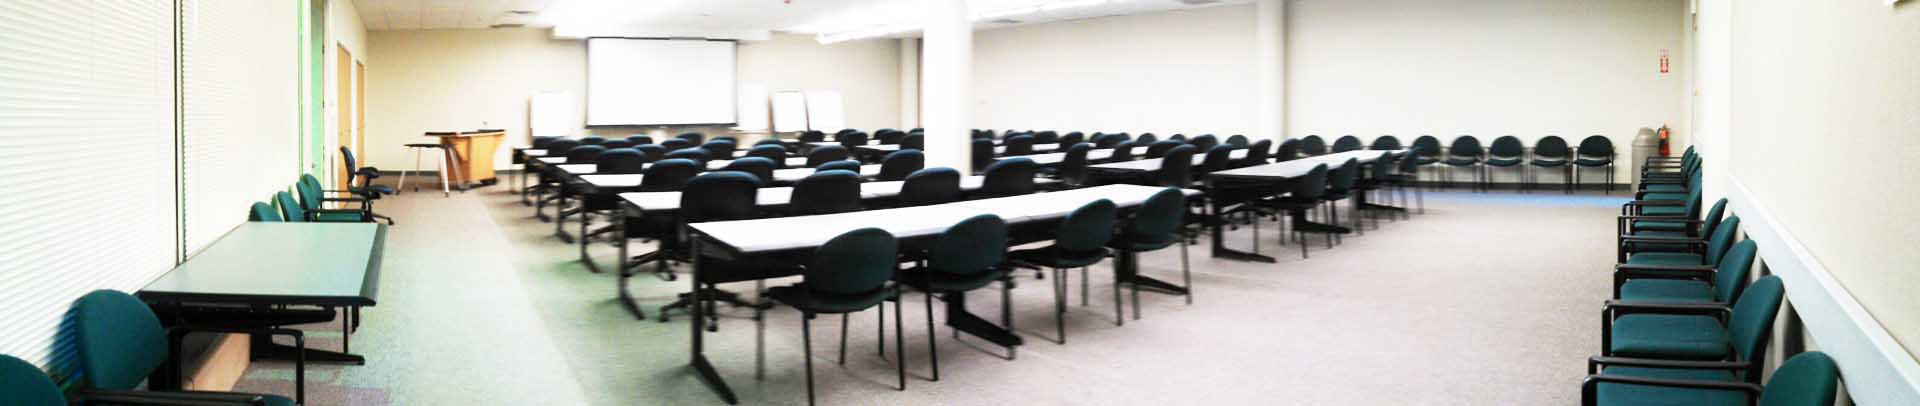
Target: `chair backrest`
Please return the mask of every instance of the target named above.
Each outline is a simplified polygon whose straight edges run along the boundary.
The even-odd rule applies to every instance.
[[[880,144],[899,144],[906,133],[893,129],[882,129],[877,131],[873,134],[874,138],[878,140]]]
[[[1488,151],[1489,156],[1507,158],[1522,157],[1525,153],[1525,147],[1522,141],[1518,137],[1509,135],[1496,138],[1491,145]]]
[[[1725,255],[1716,267],[1713,278],[1714,296],[1715,301],[1721,303],[1729,303],[1738,298],[1748,282],[1748,276],[1757,253],[1757,244],[1752,240],[1746,240],[1735,244]]]
[[[292,195],[285,191],[280,191],[275,194],[275,200],[280,207],[283,219],[288,222],[307,222],[307,212],[300,202],[296,201]]]
[[[1042,131],[1032,134],[1034,144],[1055,144],[1060,142],[1058,133],[1054,131]]]
[[[762,186],[774,180],[773,173],[777,167],[776,161],[761,157],[745,157],[739,159],[733,160],[723,167],[720,171],[732,171],[743,172],[755,176]]]
[[[982,197],[1000,197],[1033,194],[1036,190],[1035,178],[1040,166],[1029,158],[1017,157],[998,161],[986,168],[982,188],[973,196]]]
[[[960,200],[962,193],[960,186],[960,174],[952,168],[940,167],[934,167],[917,171],[907,177],[900,192],[898,205],[904,207],[949,203]]]
[[[1728,203],[1727,199],[1721,197],[1712,207],[1708,212],[1706,216],[1702,218],[1702,224],[1699,230],[1701,235],[1709,235],[1713,233],[1722,222],[1725,209]]]
[[[1300,158],[1300,149],[1301,141],[1293,139],[1289,139],[1280,143],[1274,154],[1274,160],[1277,162],[1282,162],[1294,160]]]
[[[568,151],[581,145],[579,141],[575,139],[558,139],[548,143],[546,147],[547,152],[547,156],[559,156],[564,157]]]
[[[1236,135],[1232,135],[1226,138],[1225,142],[1226,144],[1241,148],[1247,147],[1250,145],[1249,140],[1246,136],[1237,134]]]
[[[1429,135],[1422,135],[1415,139],[1410,148],[1419,156],[1426,157],[1438,157],[1441,151],[1441,144],[1437,138]]]
[[[1583,157],[1590,157],[1598,159],[1611,159],[1614,155],[1614,148],[1612,142],[1607,137],[1600,135],[1593,135],[1583,139],[1577,148],[1576,153]]]
[[[250,207],[248,220],[256,222],[283,222],[280,212],[270,204],[265,202],[255,202]]]
[[[664,140],[656,145],[659,145],[668,151],[673,151],[692,147],[696,145],[691,141],[680,138],[673,138]]]
[[[760,211],[757,205],[757,191],[761,182],[752,175],[741,172],[724,171],[704,173],[686,182],[681,195],[681,218],[687,223],[752,219],[760,216]]]
[[[1118,145],[1130,141],[1120,134],[1101,134],[1093,137],[1092,140],[1096,148],[1112,148]]]
[[[530,147],[532,149],[547,149],[552,142],[561,139],[561,137],[549,136],[536,136],[531,138]]]
[[[1394,154],[1387,152],[1381,152],[1376,159],[1368,166],[1371,170],[1367,172],[1368,179],[1372,182],[1377,185],[1391,180],[1398,160]]]
[[[1396,150],[1403,149],[1401,141],[1396,137],[1392,135],[1382,135],[1382,136],[1374,139],[1368,149],[1377,150]]]
[[[739,143],[738,137],[734,136],[718,136],[720,137],[715,137],[710,140],[713,141],[722,141],[731,142],[737,144]]]
[[[1332,169],[1329,176],[1328,187],[1331,190],[1343,192],[1351,190],[1355,185],[1358,179],[1361,166],[1357,159],[1347,159],[1338,169]]]
[[[1005,151],[1003,155],[1008,156],[1031,155],[1033,152],[1033,146],[1036,142],[1034,136],[1028,135],[1020,135],[1007,138],[1004,142]]]
[[[0,354],[0,400],[16,406],[63,406],[68,404],[61,390],[47,374],[28,362],[8,355]]]
[[[582,145],[599,145],[605,142],[607,138],[596,136],[589,136],[578,139]]]
[[[686,132],[678,135],[674,138],[685,140],[689,142],[689,145],[696,145],[704,143],[705,139],[705,134],[698,132]]]
[[[833,133],[837,142],[841,137],[846,136],[853,133],[860,132],[858,129],[850,128],[844,128]]]
[[[1167,141],[1171,141],[1183,143],[1183,144],[1187,142],[1187,136],[1183,134],[1175,134],[1166,138]]]
[[[1229,169],[1231,163],[1231,153],[1236,149],[1230,145],[1215,145],[1208,150],[1201,165],[1196,172],[1201,175],[1209,174],[1215,172]]]
[[[1061,221],[1055,235],[1055,247],[1068,254],[1088,254],[1101,250],[1113,237],[1117,220],[1117,206],[1110,200],[1102,198],[1088,203],[1076,209]]]
[[[1156,135],[1152,133],[1144,133],[1132,140],[1137,145],[1150,145],[1159,141]]]
[[[1324,164],[1320,164],[1311,169],[1307,174],[1300,176],[1289,194],[1291,198],[1301,200],[1316,200],[1326,192],[1329,168]]]
[[[1571,151],[1563,138],[1553,135],[1549,135],[1538,140],[1535,145],[1533,152],[1534,156],[1541,158],[1554,159],[1562,159],[1571,155]]]
[[[1088,156],[1094,145],[1086,143],[1076,143],[1074,144],[1062,144],[1068,146],[1065,151],[1062,160],[1055,168],[1057,177],[1071,185],[1080,185],[1086,183],[1090,164]]]
[[[1169,188],[1158,192],[1147,199],[1135,213],[1134,217],[1123,226],[1120,238],[1126,241],[1141,243],[1165,243],[1180,238],[1177,233],[1186,210],[1186,197],[1182,191],[1174,188]]]
[[[1453,140],[1448,148],[1447,153],[1450,157],[1465,157],[1478,159],[1484,156],[1485,150],[1479,140],[1475,137],[1471,135],[1461,135]]]
[[[671,191],[680,190],[686,186],[688,182],[701,172],[702,168],[700,163],[686,159],[666,159],[652,163],[645,172],[637,191],[646,192]]]
[[[916,171],[924,168],[924,155],[920,150],[902,149],[888,154],[882,161],[876,180],[881,181],[901,181]]]
[[[1764,387],[1757,404],[1761,406],[1832,406],[1835,402],[1839,384],[1839,371],[1836,362],[1822,352],[1813,351],[1799,354],[1790,358],[1774,371],[1772,378]]]
[[[1196,151],[1195,147],[1182,144],[1170,150],[1162,157],[1160,169],[1155,173],[1157,186],[1177,187],[1184,188],[1190,186],[1193,179],[1192,158]]]
[[[630,148],[636,145],[630,141],[623,139],[613,139],[600,143],[599,145],[610,150],[615,149]]]
[[[339,148],[346,172],[348,177],[347,182],[350,185],[354,185],[357,179],[362,186],[368,182],[364,179],[359,179],[359,169],[361,168],[357,163],[355,155],[350,148],[343,146]]]
[[[1770,275],[1759,279],[1752,283],[1734,302],[1731,313],[1726,322],[1727,334],[1735,354],[1741,360],[1758,363],[1763,358],[1784,293],[1784,287],[1779,277]]]
[[[1363,144],[1358,137],[1351,135],[1347,135],[1337,138],[1332,147],[1332,152],[1345,152],[1363,149]]]
[[[1131,161],[1135,156],[1133,151],[1137,141],[1125,141],[1118,144],[1113,147],[1113,151],[1108,160],[1115,161]]]
[[[654,140],[650,136],[640,135],[635,135],[624,138],[635,146],[653,144]]]
[[[1397,175],[1413,176],[1408,181],[1417,180],[1418,171],[1421,164],[1417,153],[1410,152],[1403,155],[1397,164]]]
[[[817,142],[824,142],[826,134],[820,131],[810,131],[805,132],[799,137],[799,141],[804,143]]]
[[[671,159],[684,159],[694,161],[703,164],[712,158],[706,149],[693,147],[671,151],[664,158]],[[570,158],[568,162],[572,162]]]
[[[1317,135],[1309,135],[1300,139],[1300,152],[1305,155],[1312,156],[1323,155],[1327,153],[1327,146],[1323,138]]]
[[[145,303],[129,294],[112,290],[95,290],[83,296],[75,302],[73,315],[80,366],[78,373],[85,388],[109,390],[128,390],[136,387],[158,368],[168,361],[169,353],[169,342],[158,319]]]
[[[927,254],[928,266],[935,271],[950,274],[963,275],[976,274],[989,271],[1002,262],[1006,252],[1008,241],[1008,225],[999,217],[992,214],[981,214],[962,221],[950,227],[941,234]]]
[[[995,151],[993,141],[989,139],[973,139],[970,152],[971,163],[976,171],[981,170],[994,162]]]
[[[849,149],[867,145],[869,134],[858,131],[854,131],[849,133],[844,133],[836,135],[835,139],[842,146]]]
[[[1220,145],[1217,137],[1211,134],[1207,134],[1194,137],[1188,141],[1188,144],[1194,146],[1199,151],[1211,151],[1214,146]]]
[[[718,159],[728,159],[732,157],[734,152],[737,148],[737,144],[733,141],[716,139],[712,141],[702,144],[701,148],[707,150],[711,158]]]
[[[806,165],[808,167],[814,167],[831,162],[848,160],[850,154],[848,149],[840,145],[820,145],[814,147],[808,154]]]
[[[787,155],[787,151],[783,146],[777,145],[759,145],[752,148],[747,152],[746,156],[764,158],[774,162],[776,168],[785,168],[784,162]]]
[[[1736,215],[1729,217],[1721,223],[1717,229],[1713,232],[1708,241],[1704,258],[1707,262],[1702,265],[1715,265],[1721,260],[1724,254],[1734,244],[1741,219]]]
[[[815,167],[815,172],[833,170],[840,170],[849,171],[857,173],[861,170],[861,165],[858,161],[846,160],[842,160],[825,163]]]
[[[1148,145],[1144,155],[1145,158],[1150,159],[1160,158],[1164,157],[1166,153],[1175,147],[1186,145],[1182,142],[1171,140],[1163,140]]]
[[[658,161],[664,159],[668,150],[663,146],[655,144],[636,145],[633,149],[642,153],[648,162]]]
[[[596,174],[628,174],[643,173],[647,162],[645,155],[635,148],[618,148],[601,153],[596,161]]]
[[[1057,141],[1058,144],[1063,145],[1072,145],[1085,142],[1086,138],[1084,134],[1080,132],[1070,132],[1060,137]]]
[[[302,209],[308,212],[315,212],[321,210],[323,206],[324,196],[323,187],[316,177],[310,174],[302,174],[295,186],[295,190],[301,203]]]
[[[901,150],[924,150],[924,133],[911,133],[901,139]]]
[[[824,294],[828,297],[839,296],[870,295],[886,288],[889,281],[893,279],[898,257],[898,242],[892,235],[878,228],[862,228],[839,235],[817,249],[806,267],[803,284],[811,294]]]
[[[1264,164],[1268,163],[1273,147],[1273,141],[1264,139],[1246,147],[1249,151],[1245,157],[1241,161],[1240,166],[1251,166]],[[1230,141],[1229,145],[1233,145]]]
[[[784,143],[780,139],[776,138],[765,138],[758,141],[752,144],[753,147],[766,146],[780,146],[784,148]]]
[[[857,172],[842,170],[821,170],[801,179],[794,185],[788,211],[794,215],[813,215],[849,212],[862,210],[861,203],[861,179]]]
[[[578,164],[595,163],[600,155],[608,149],[599,145],[582,145],[569,150],[565,155],[567,164]]]

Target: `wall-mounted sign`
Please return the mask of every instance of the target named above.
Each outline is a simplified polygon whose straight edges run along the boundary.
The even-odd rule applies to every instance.
[[[1660,54],[1659,63],[1659,70],[1662,75],[1670,74],[1671,71],[1670,66],[1670,59],[1668,50],[1663,49]]]

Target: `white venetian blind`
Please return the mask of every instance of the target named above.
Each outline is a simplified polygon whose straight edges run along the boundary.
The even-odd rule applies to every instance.
[[[0,352],[59,369],[73,364],[73,338],[61,335],[62,321],[74,300],[92,289],[135,290],[172,267],[176,252],[173,7],[168,0],[72,1],[0,0],[0,101]]]
[[[248,209],[253,202],[271,201],[274,192],[287,190],[298,178],[300,128],[298,100],[299,72],[298,8],[303,2],[279,1],[181,0],[181,29],[182,168],[183,239],[187,254],[196,252],[246,220]]]

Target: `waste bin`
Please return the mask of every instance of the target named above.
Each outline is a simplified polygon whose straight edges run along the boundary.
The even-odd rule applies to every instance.
[[[1628,161],[1616,163],[1629,168],[1629,179],[1633,190],[1637,190],[1639,185],[1641,173],[1640,169],[1648,158],[1656,155],[1658,150],[1659,138],[1656,130],[1643,127],[1633,141],[1631,154]]]

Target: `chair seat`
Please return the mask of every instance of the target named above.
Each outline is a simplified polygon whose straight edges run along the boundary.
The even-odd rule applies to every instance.
[[[1103,248],[1098,250],[1085,252],[1075,252],[1062,250],[1053,245],[1040,248],[1017,250],[1010,253],[1011,257],[1015,260],[1049,268],[1075,268],[1089,266],[1099,262],[1108,255],[1109,251]]]
[[[1728,338],[1725,330],[1715,318],[1706,316],[1652,314],[1632,314],[1616,318],[1613,323],[1611,353],[1616,356],[1667,359],[1702,360],[1723,360],[1728,354]]]
[[[366,220],[362,212],[337,212],[329,211],[327,212],[318,212],[314,213],[314,221],[319,222],[364,222]]]
[[[1649,193],[1642,196],[1640,200],[1655,201],[1664,201],[1669,202],[1684,201],[1690,197],[1684,193]]]
[[[1633,279],[1625,282],[1620,288],[1620,299],[1625,301],[1642,302],[1677,303],[1695,303],[1710,302],[1714,299],[1712,286],[1707,282],[1695,280],[1643,279]]]
[[[968,274],[959,274],[937,271],[925,268],[909,268],[898,273],[897,280],[906,285],[921,291],[948,292],[966,292],[984,287],[995,281],[1003,278],[1007,272],[998,270]]]
[[[1531,165],[1541,167],[1556,167],[1565,166],[1569,164],[1568,160],[1560,159],[1550,159],[1536,158],[1528,163]]]
[[[1677,184],[1648,184],[1643,187],[1642,190],[1647,192],[1664,193],[1683,193],[1687,192],[1686,186]]]
[[[1479,163],[1478,159],[1464,158],[1448,158],[1442,163],[1452,166],[1470,166]]]
[[[1720,406],[1747,405],[1747,399],[1743,392],[1735,390],[1718,390],[1607,383],[1599,383],[1596,388],[1595,399],[1597,405],[1687,405]],[[1604,369],[1602,375],[1663,379],[1706,381],[1736,381],[1737,377],[1728,371],[1632,367],[1617,366]]]
[[[871,308],[881,303],[891,296],[891,291],[884,289],[862,294],[842,295],[817,294],[808,290],[803,283],[767,289],[768,295],[774,300],[809,313],[822,314],[835,314],[855,312]]]
[[[1634,221],[1631,227],[1633,232],[1645,232],[1649,231],[1668,232],[1678,232],[1683,233],[1687,231],[1690,224],[1679,221]]]
[[[1643,178],[1656,179],[1686,179],[1686,174],[1682,172],[1648,172],[1643,174]]]
[[[1630,255],[1626,263],[1633,265],[1679,265],[1683,266],[1694,265],[1702,265],[1703,258],[1700,254],[1676,252],[1644,252]]]
[[[1603,166],[1611,164],[1612,160],[1608,159],[1581,158],[1574,161],[1575,165],[1586,166]]]
[[[1508,167],[1520,165],[1523,161],[1521,158],[1490,158],[1484,161],[1484,165],[1499,167]]]
[[[1685,206],[1644,206],[1640,208],[1640,215],[1657,216],[1679,216],[1687,214]]]

